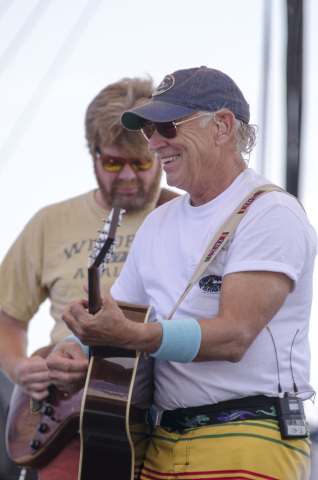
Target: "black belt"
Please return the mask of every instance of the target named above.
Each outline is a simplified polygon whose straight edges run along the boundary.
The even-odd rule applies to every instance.
[[[183,408],[179,408],[175,410],[168,410],[163,412],[160,423],[161,426],[169,428],[173,430],[177,430],[189,428],[196,428],[200,426],[229,423],[228,422],[256,419],[267,419],[269,418],[277,420],[277,410],[276,405],[277,401],[276,397],[269,397],[262,395],[253,396],[221,402],[214,404],[195,407]]]

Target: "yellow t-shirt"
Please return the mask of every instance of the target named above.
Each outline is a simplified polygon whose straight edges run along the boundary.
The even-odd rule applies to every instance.
[[[94,199],[94,190],[85,194],[45,207],[36,213],[25,227],[8,252],[0,267],[0,305],[2,310],[13,317],[27,322],[33,317],[42,302],[48,297],[51,302],[50,312],[56,323],[51,334],[51,343],[56,343],[70,333],[61,318],[64,308],[71,300],[87,297],[82,285],[87,282],[87,269],[88,257],[93,244],[93,238],[99,237],[97,230],[103,227],[102,218],[108,218],[109,212],[97,205]],[[117,241],[115,251],[101,276],[101,285],[103,290],[108,291],[120,273],[137,230],[145,218],[155,208],[155,203],[145,210],[135,214],[124,214],[122,224],[116,231]]]

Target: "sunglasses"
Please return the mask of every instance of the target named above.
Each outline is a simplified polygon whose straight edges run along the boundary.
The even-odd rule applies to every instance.
[[[147,170],[151,167],[153,163],[153,159],[151,158],[143,160],[139,159],[124,158],[100,154],[98,150],[96,152],[96,156],[101,162],[102,166],[105,171],[114,172],[121,171],[126,164],[129,164],[131,168],[135,171],[140,171]]]
[[[151,138],[155,130],[162,136],[169,139],[176,137],[177,133],[177,126],[182,124],[204,116],[210,116],[211,114],[207,113],[209,114],[196,116],[194,117],[177,122],[172,121],[166,122],[157,122],[147,123],[141,128],[141,132],[148,142]]]

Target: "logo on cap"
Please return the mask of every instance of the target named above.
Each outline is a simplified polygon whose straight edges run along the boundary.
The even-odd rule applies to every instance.
[[[153,93],[152,96],[156,96],[166,92],[170,89],[172,88],[175,83],[175,79],[173,75],[166,75],[160,84],[157,88]]]

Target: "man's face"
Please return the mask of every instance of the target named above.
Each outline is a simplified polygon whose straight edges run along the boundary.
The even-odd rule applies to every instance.
[[[200,119],[195,119],[191,122],[182,124],[177,129],[177,135],[173,138],[166,138],[155,131],[152,136],[149,143],[149,150],[157,153],[162,163],[168,185],[177,187],[195,195],[200,194],[200,191],[208,179],[217,174],[218,165],[217,158],[215,158],[215,147],[213,139],[213,130],[215,123],[211,120],[203,129],[199,126]]]
[[[137,212],[147,207],[156,198],[159,186],[162,170],[160,162],[156,155],[155,157],[145,149],[144,157],[139,160],[147,160],[154,157],[153,163],[149,169],[143,170],[134,170],[130,163],[126,163],[120,171],[109,171],[105,170],[100,159],[95,157],[95,172],[102,198],[108,207],[119,207],[124,209],[128,212]],[[131,155],[127,155],[124,149],[114,146],[102,147],[99,148],[100,154],[123,159],[132,159]]]

